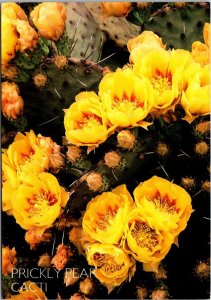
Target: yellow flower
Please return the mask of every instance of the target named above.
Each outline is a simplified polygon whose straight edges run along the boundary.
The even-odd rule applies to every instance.
[[[15,268],[16,262],[17,264],[16,251],[14,247],[10,250],[9,247],[2,247],[2,273],[5,277],[6,276],[11,273],[12,273],[13,268]]]
[[[144,121],[151,109],[154,103],[152,87],[148,79],[141,79],[134,75],[130,68],[127,67],[123,69],[117,69],[116,72],[112,72],[105,75],[101,82],[99,86],[99,94],[101,98],[104,110],[107,118],[112,125],[120,127],[129,127],[140,126],[146,128],[150,123]]]
[[[159,36],[155,34],[151,31],[143,31],[140,35],[134,38],[129,40],[127,46],[130,53],[130,57],[129,59],[131,63],[134,63],[137,59],[137,61],[142,59],[142,57],[150,51],[154,49],[161,48],[165,48],[165,46],[162,41],[162,40]]]
[[[125,251],[133,255],[135,259],[143,263],[144,263],[144,269],[146,266],[146,270],[155,270],[158,266],[161,260],[167,255],[174,240],[174,236],[168,232],[159,231],[156,226],[151,225],[151,220],[147,221],[145,217],[143,212],[137,208],[134,208],[128,216],[124,232],[124,238],[123,247]]]
[[[93,239],[105,244],[115,244],[119,242],[122,236],[123,229],[125,220],[133,204],[133,200],[127,189],[125,185],[121,185],[114,189],[110,192],[105,192],[98,196],[88,203],[83,219],[83,223],[82,224],[84,232],[90,236]]]
[[[63,191],[56,178],[52,175],[48,173],[41,173],[37,175],[33,174],[26,176],[24,182],[20,185],[16,191],[12,200],[13,214],[15,218],[17,223],[24,229],[28,229],[33,226],[42,227],[46,226],[49,227],[51,226],[60,214],[61,206],[67,199],[66,198],[67,194],[63,192]],[[65,195],[65,199],[61,198]]]
[[[189,194],[181,187],[165,179],[155,176],[152,177],[152,178],[140,184],[134,191],[135,202],[140,212],[144,217],[147,221],[149,225],[161,231],[170,232],[175,236],[185,229],[192,212],[191,198]]]
[[[43,171],[49,168],[49,158],[45,150],[41,148],[38,144],[37,138],[34,132],[32,131],[26,133],[25,135],[19,132],[16,136],[13,143],[11,144],[5,152],[10,162],[10,164],[17,172],[18,176],[20,180],[24,179],[25,175],[32,173],[38,173]]]
[[[12,204],[11,200],[13,196],[13,194],[19,185],[19,182],[16,171],[11,165],[7,156],[5,152],[7,151],[3,150],[2,157],[2,210],[6,212],[7,214],[11,215],[12,213]]]
[[[198,63],[193,63],[184,71],[183,78],[183,91],[181,101],[182,106],[185,111],[186,115],[184,119],[188,121],[188,122],[192,122],[196,117],[202,115],[206,115],[210,113],[210,73],[209,66],[205,67],[201,67]]]
[[[93,270],[93,273],[100,282],[108,288],[109,292],[113,290],[117,286],[118,286],[127,279],[131,279],[134,274],[136,269],[134,260],[127,255],[123,250],[113,245],[103,245],[99,243],[94,243],[88,247],[86,252],[88,264],[95,267],[95,270]]]
[[[132,8],[132,3],[130,2],[103,2],[101,3],[103,14],[106,16],[122,17],[127,15],[130,11]]]
[[[25,13],[21,7],[16,3],[15,2],[12,2],[8,3],[3,3],[1,7],[2,9],[2,16],[5,16],[11,20],[15,20],[18,19],[23,20],[27,20],[27,17]]]
[[[18,86],[14,83],[8,82],[7,81],[2,83],[2,112],[5,117],[9,119],[17,119],[23,112],[24,102],[20,94]]]
[[[16,30],[15,32],[15,27],[10,19],[5,16],[2,13],[1,28],[1,32],[2,40],[1,44],[2,56],[2,64],[6,66],[15,55],[16,46],[18,41],[18,36]]]
[[[165,113],[168,109],[173,109],[178,102],[181,95],[181,78],[185,67],[192,62],[192,58],[189,52],[181,49],[169,51],[167,51],[161,48],[151,50],[148,54],[145,54],[141,60],[136,60],[132,71],[141,78],[148,78],[153,86],[154,101],[155,101],[154,107],[157,111],[160,110],[160,113]]]
[[[203,31],[203,34],[205,43],[199,42],[200,41],[195,41],[192,45],[192,50],[191,54],[195,61],[203,66],[210,64],[210,23],[205,23]]]
[[[11,299],[29,300],[47,300],[47,299],[44,292],[33,282],[29,281],[26,282],[25,281],[19,291],[19,294],[10,296],[11,297],[6,299],[6,300],[8,299],[13,300]]]
[[[36,28],[38,29],[40,36],[51,40],[56,41],[64,34],[65,27],[65,23],[67,16],[66,7],[64,3],[56,2],[43,2],[35,7],[31,13],[30,12],[30,17]]]
[[[76,96],[76,101],[65,111],[64,124],[67,140],[71,143],[78,146],[90,146],[97,147],[99,144],[104,142],[110,134],[114,132],[114,127],[108,128],[107,124],[106,124],[100,101],[97,95],[93,92],[82,92]]]
[[[16,49],[22,51],[20,52],[24,52],[27,48],[28,49],[32,50],[36,48],[38,40],[38,36],[35,30],[30,25],[28,21],[22,20],[17,20],[16,23],[16,29],[19,35],[18,43]]]

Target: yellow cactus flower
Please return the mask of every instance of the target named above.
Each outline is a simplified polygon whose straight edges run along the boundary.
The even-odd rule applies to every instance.
[[[31,130],[30,132],[26,132],[25,135],[19,132],[16,136],[13,143],[9,145],[8,149],[4,151],[9,160],[11,165],[17,172],[18,176],[20,180],[24,179],[25,175],[32,173],[38,173],[43,171],[49,168],[49,157],[44,149],[39,146],[35,133]]]
[[[134,191],[135,202],[140,212],[151,226],[161,231],[170,232],[176,237],[179,233],[185,229],[192,212],[191,198],[189,194],[181,187],[165,179],[155,176],[146,181],[140,184]]]
[[[127,67],[123,69],[118,69],[114,72],[111,72],[105,75],[101,82],[99,86],[99,94],[102,101],[104,111],[108,120],[112,125],[124,128],[125,127],[131,127],[140,126],[146,128],[150,123],[143,120],[146,118],[154,104],[153,91],[152,87],[148,79],[141,79],[134,75],[130,68]]]
[[[89,146],[96,147],[107,139],[109,135],[114,132],[114,127],[108,128],[108,127],[105,121],[105,117],[102,111],[102,107],[99,99],[97,95],[93,92],[82,92],[76,96],[76,101],[68,108],[70,109],[65,110],[64,125],[68,142],[78,146]]]
[[[20,97],[20,92],[18,86],[14,83],[8,82],[6,81],[2,83],[2,112],[5,117],[9,119],[17,119],[23,112],[24,102],[21,96]]]
[[[210,23],[205,23],[203,31],[203,35],[205,43],[207,46],[208,47],[210,48]]]
[[[51,40],[56,41],[64,34],[65,27],[65,23],[67,16],[66,7],[64,3],[56,2],[43,2],[35,7],[30,14],[30,17],[33,23],[38,30],[39,34],[43,37]]]
[[[209,66],[205,67],[201,67],[198,63],[194,63],[187,67],[183,74],[183,91],[181,101],[182,106],[185,111],[186,115],[184,118],[186,121],[191,122],[197,117],[202,115],[206,115],[210,113],[210,73]]]
[[[123,247],[125,251],[133,255],[135,259],[143,263],[147,271],[151,270],[155,271],[159,264],[162,259],[166,256],[169,251],[174,240],[174,236],[168,232],[164,232],[157,229],[157,226],[153,225],[151,221],[147,221],[145,217],[143,212],[137,208],[134,208],[128,216],[124,232],[124,238]]]
[[[23,182],[16,191],[12,200],[13,214],[15,218],[17,223],[24,229],[28,229],[33,226],[41,227],[45,226],[50,227],[58,217],[60,213],[63,193],[62,189],[57,180],[52,174],[46,173],[41,173],[37,175],[33,174],[26,176]]]
[[[87,248],[86,252],[88,264],[95,267],[95,270],[92,271],[93,273],[100,282],[107,287],[109,292],[113,290],[117,286],[119,286],[123,282],[128,279],[130,280],[134,274],[136,269],[135,263],[133,259],[126,254],[122,249],[116,246],[112,245],[105,245],[98,243],[94,243]]]
[[[24,11],[17,3],[13,2],[8,2],[10,3],[3,3],[1,7],[2,9],[2,16],[5,16],[11,20],[15,20],[18,19],[23,20],[27,20],[27,17]]]
[[[19,294],[15,295],[12,295],[8,298],[6,300],[20,299],[21,300],[47,300],[47,299],[44,292],[33,282],[29,281],[26,282],[25,281],[19,291]]]
[[[17,264],[16,251],[14,247],[11,249],[8,247],[2,247],[2,274],[5,276],[10,275],[8,274],[12,273],[13,268],[15,268],[16,262]]]
[[[192,46],[192,50],[191,54],[195,61],[203,66],[210,64],[210,23],[205,23],[203,31],[203,35],[205,43],[204,43],[197,41],[193,42]]]
[[[137,60],[141,60],[143,56],[153,49],[161,48],[165,48],[165,46],[162,41],[162,40],[159,36],[155,34],[151,31],[143,31],[140,35],[136,37],[129,40],[127,46],[130,53],[130,57],[129,59],[131,63],[133,63]]]
[[[133,69],[134,73],[141,78],[148,78],[153,86],[154,101],[155,101],[154,107],[158,113],[165,113],[168,109],[173,109],[178,102],[180,98],[181,94],[181,78],[185,67],[193,61],[190,52],[181,49],[169,51],[167,51],[161,48],[153,49],[140,60],[135,61]]]
[[[132,8],[132,3],[130,2],[103,2],[101,3],[102,11],[104,16],[109,16],[120,17],[127,16],[127,15],[130,11]]]
[[[122,236],[123,229],[125,220],[128,213],[132,207],[134,202],[125,185],[121,185],[114,189],[110,192],[105,192],[98,196],[88,203],[85,214],[84,214],[82,226],[85,233],[89,235],[93,239],[105,244],[115,244],[119,242]]]
[[[18,43],[16,48],[22,52],[23,52],[27,49],[32,50],[36,48],[38,41],[38,35],[34,29],[30,25],[28,21],[22,20],[17,20],[16,23],[16,29],[19,35]]]
[[[15,27],[10,19],[5,16],[2,13],[1,28],[1,34],[2,40],[1,44],[2,56],[2,63],[3,65],[7,65],[14,57],[15,55],[16,47],[18,40],[18,35],[16,31],[15,32]]]

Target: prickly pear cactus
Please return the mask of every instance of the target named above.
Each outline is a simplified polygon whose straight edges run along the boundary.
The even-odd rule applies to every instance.
[[[144,7],[137,3],[124,3],[128,8],[127,15],[119,17],[135,23],[141,28],[140,35],[131,35],[127,42],[129,53],[108,41],[104,43],[104,34],[94,20],[92,6],[81,2],[62,3],[21,3],[26,16],[15,3],[7,4],[11,11],[23,21],[31,14],[30,23],[38,35],[36,48],[24,51],[16,49],[14,56],[3,69],[2,98],[2,141],[3,145],[2,156],[2,298],[8,299],[118,299],[206,299],[210,294],[210,138],[210,114],[209,97],[210,75],[206,55],[210,51],[209,38],[210,26],[207,22],[207,4],[189,4],[181,8],[175,4],[153,3]],[[66,11],[64,31],[57,39],[58,30],[53,30],[56,18],[51,19],[51,14],[65,16]],[[48,26],[48,38],[44,36],[35,11],[41,6],[38,16],[49,17],[42,25]],[[110,2],[109,9],[122,11],[122,3]],[[191,52],[176,49],[191,49],[192,42],[196,43]],[[3,20],[8,18],[2,7]],[[25,22],[24,29],[28,28]]]

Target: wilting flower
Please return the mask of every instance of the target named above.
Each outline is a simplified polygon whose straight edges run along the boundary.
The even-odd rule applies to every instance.
[[[191,198],[189,194],[181,187],[165,179],[155,176],[152,177],[152,178],[140,184],[134,191],[134,195],[136,204],[140,212],[150,226],[154,226],[157,230],[164,231],[169,231],[175,236],[185,229],[192,212]]]
[[[46,242],[50,242],[52,235],[48,227],[46,226],[41,227],[33,226],[27,230],[27,231],[25,235],[25,239],[28,244],[30,245],[30,249],[32,250],[36,248],[37,245],[43,242],[48,243]]]
[[[110,134],[114,132],[114,127],[108,128],[108,127],[105,121],[105,118],[100,101],[97,95],[93,92],[82,92],[76,96],[76,100],[65,112],[64,123],[66,134],[67,140],[71,143],[78,146],[88,146],[97,147],[99,144],[104,142]]]
[[[14,300],[12,299],[29,300],[47,300],[47,299],[44,292],[33,282],[29,281],[25,282],[24,282],[22,287],[20,288],[19,293],[20,294],[10,296],[10,298],[5,299],[8,300],[6,299]]]
[[[35,30],[30,25],[28,21],[22,20],[17,20],[16,23],[16,29],[19,35],[18,43],[16,49],[22,51],[20,52],[24,52],[27,49],[32,50],[36,48],[38,40],[38,36]]]
[[[44,227],[44,226],[49,227],[52,225],[60,213],[61,207],[63,207],[66,202],[69,194],[65,192],[59,184],[56,178],[52,175],[48,173],[40,173],[38,174],[30,174],[26,176],[22,184],[18,188],[14,195],[12,200],[13,210],[13,214],[15,218],[17,223],[24,229],[28,229],[33,226]]]
[[[64,278],[64,284],[67,286],[65,287],[73,285],[80,279],[80,275],[78,271],[73,268],[74,269],[69,269],[65,271]]]
[[[15,267],[17,260],[16,255],[16,251],[14,247],[10,250],[10,248],[8,247],[2,247],[2,274],[5,276],[9,275]]]
[[[192,50],[191,54],[196,62],[201,64],[203,66],[210,64],[210,23],[205,23],[203,31],[203,34],[205,43],[199,42],[200,41],[195,41],[192,45]]]
[[[109,292],[117,286],[127,279],[131,279],[134,274],[136,269],[134,260],[130,257],[120,248],[116,246],[112,245],[105,245],[98,243],[94,243],[88,247],[86,252],[88,264],[95,267],[95,270],[93,270],[93,273],[100,282],[108,288]]]
[[[5,117],[9,119],[17,119],[23,112],[24,102],[21,96],[20,97],[20,92],[18,87],[15,83],[7,82],[7,81],[2,83],[2,112]]]
[[[47,254],[44,254],[39,257],[38,266],[42,268],[50,268],[51,266],[51,257],[50,255],[46,253]]]
[[[108,120],[112,125],[120,127],[132,127],[136,126],[147,127],[150,123],[144,121],[153,106],[154,102],[153,94],[153,90],[149,80],[145,79],[141,79],[134,75],[130,68],[127,67],[123,69],[117,69],[117,71],[106,74],[102,80],[99,86],[99,95],[100,95],[105,113]]]
[[[59,271],[63,269],[69,260],[69,258],[73,255],[71,251],[68,247],[69,246],[63,245],[65,244],[60,244],[57,248],[57,250],[56,254],[51,261],[51,265],[52,263],[58,271],[59,269]]]
[[[130,62],[133,63],[137,60],[141,60],[143,56],[151,51],[151,50],[156,49],[165,48],[165,46],[162,42],[162,40],[159,36],[155,34],[151,31],[143,31],[140,35],[134,38],[129,40],[127,46],[130,53]]]
[[[14,57],[15,55],[16,47],[18,40],[18,36],[15,30],[15,28],[11,20],[5,16],[3,15],[2,14],[1,27],[1,34],[2,40],[1,45],[2,45],[1,49],[2,53],[2,63],[3,65],[7,65]]]
[[[188,122],[192,122],[195,118],[201,115],[206,115],[210,113],[210,71],[208,67],[201,67],[198,63],[193,63],[187,67],[183,74],[183,91],[181,101],[182,106],[185,111],[186,115],[184,119],[188,121]]]
[[[130,2],[103,2],[101,3],[103,14],[106,16],[122,17],[127,15],[130,11],[132,8],[132,3]]]
[[[56,2],[43,2],[35,7],[31,13],[30,12],[30,17],[36,28],[38,29],[40,36],[51,40],[56,41],[63,35],[65,28],[65,23],[67,16],[66,8],[64,3]]]
[[[173,109],[180,99],[181,93],[181,86],[182,74],[184,70],[185,66],[192,62],[192,58],[189,52],[181,49],[173,50],[170,52],[161,48],[152,50],[147,54],[145,54],[141,60],[135,61],[133,69],[134,73],[141,78],[148,78],[153,86],[154,102],[154,108],[156,109],[156,113],[165,113],[168,109]]]
[[[143,212],[137,208],[134,208],[130,213],[127,218],[126,225],[124,231],[124,243],[123,243],[125,251],[129,252],[137,260],[145,264],[147,270],[151,269],[155,270],[158,266],[161,260],[165,257],[174,241],[174,236],[168,232],[159,231],[155,225],[150,225],[152,224],[151,220],[147,221]]]
[[[82,224],[84,232],[88,234],[92,238],[102,243],[107,244],[115,244],[119,242],[122,236],[123,229],[125,220],[127,215],[131,208],[133,204],[133,200],[127,189],[125,185],[121,185],[110,192],[105,192],[91,200],[88,204],[84,215]]]

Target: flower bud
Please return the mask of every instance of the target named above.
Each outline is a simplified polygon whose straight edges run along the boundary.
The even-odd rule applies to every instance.
[[[16,251],[14,247],[10,250],[10,248],[8,247],[2,247],[2,274],[5,276],[10,275],[8,274],[12,273],[13,267],[14,269],[17,262],[16,253]]]
[[[210,121],[205,121],[203,122],[202,122],[196,125],[195,130],[196,128],[196,131],[203,135],[207,133],[209,133],[210,129]]]
[[[54,59],[54,62],[56,66],[58,69],[62,69],[66,67],[67,66],[67,62],[68,62],[66,57],[63,55],[56,55]]]
[[[56,173],[64,166],[64,160],[60,151],[61,147],[55,143],[54,142],[53,152],[50,156],[50,166],[53,172]]]
[[[132,3],[130,2],[102,2],[101,4],[102,10],[104,15],[108,16],[121,17],[126,16],[130,11],[132,7]]]
[[[94,290],[94,285],[93,281],[89,278],[84,279],[86,280],[81,281],[79,287],[81,292],[86,295],[90,295],[93,294]]]
[[[206,180],[208,181],[205,181],[202,185],[202,189],[207,192],[210,193],[210,181]]]
[[[157,289],[153,291],[151,295],[151,299],[153,300],[168,299],[168,292],[164,289]]]
[[[63,269],[69,260],[69,258],[73,255],[71,251],[66,245],[62,244],[60,244],[57,249],[56,255],[55,255],[51,261],[51,265],[52,263],[56,269],[60,271],[61,270]]]
[[[182,186],[187,190],[192,190],[195,186],[195,180],[193,178],[183,177],[181,181]]]
[[[67,287],[73,285],[79,280],[80,276],[77,270],[77,269],[74,268],[72,269],[69,270],[69,269],[65,271],[64,279],[64,283],[66,286]]]
[[[123,130],[121,131],[117,134],[117,138],[118,144],[119,146],[125,149],[133,149],[135,145],[136,141],[136,140],[135,136],[130,132],[132,131],[127,130]]]
[[[105,162],[106,165],[110,168],[114,168],[118,167],[121,161],[121,156],[115,151],[111,151],[107,153],[104,158]]]
[[[66,154],[67,155],[67,159],[71,162],[74,163],[81,158],[81,154],[82,150],[79,147],[75,146],[68,146],[68,150]]]
[[[2,65],[2,77],[9,80],[14,80],[18,73],[17,69],[16,67],[12,65],[7,65],[9,66]]]
[[[157,280],[163,280],[167,279],[167,272],[163,266],[161,264],[158,269],[158,270],[159,271],[154,273],[154,278]]]
[[[34,83],[36,86],[36,87],[41,88],[42,88],[46,85],[47,81],[47,79],[46,75],[45,75],[41,73],[38,74],[33,77]]]
[[[5,117],[9,119],[17,119],[23,112],[24,102],[20,94],[18,86],[14,83],[7,82],[3,82],[2,85],[2,112]]]
[[[151,2],[137,2],[137,7],[143,9],[148,8],[151,4]]]
[[[169,153],[169,149],[168,145],[162,142],[159,142],[156,148],[156,153],[161,156],[165,156]]]
[[[52,41],[56,41],[63,35],[65,28],[65,23],[67,16],[66,7],[64,3],[56,2],[43,2],[35,7],[31,13],[30,12],[30,17],[33,23],[38,30],[40,35],[41,36],[47,39],[54,40]]]
[[[175,2],[175,6],[181,8],[179,7],[183,7],[187,5],[187,3],[185,2]]]
[[[28,21],[22,20],[17,20],[16,23],[16,29],[19,35],[18,43],[16,49],[21,50],[19,51],[23,52],[28,49],[30,50],[34,50],[36,48],[38,41],[38,35],[34,29],[30,25]]]
[[[195,145],[195,152],[200,155],[202,156],[207,154],[209,150],[209,147],[207,143],[203,141],[200,142]]]
[[[201,279],[208,278],[209,278],[210,274],[210,265],[208,263],[200,261],[195,268],[195,273],[197,277]]]
[[[98,191],[103,185],[103,178],[101,174],[92,172],[90,175],[88,175],[86,179],[87,183],[88,186],[90,190],[94,191]]]
[[[79,294],[81,293],[75,293],[75,294],[71,296],[70,300],[89,300],[89,299],[85,297],[86,296]]]
[[[147,299],[148,297],[148,291],[146,287],[142,286],[141,287],[137,287],[137,299],[144,300],[142,299]]]
[[[46,254],[41,255],[38,262],[38,266],[42,268],[50,268],[51,266],[51,259],[50,255],[46,253]]]

